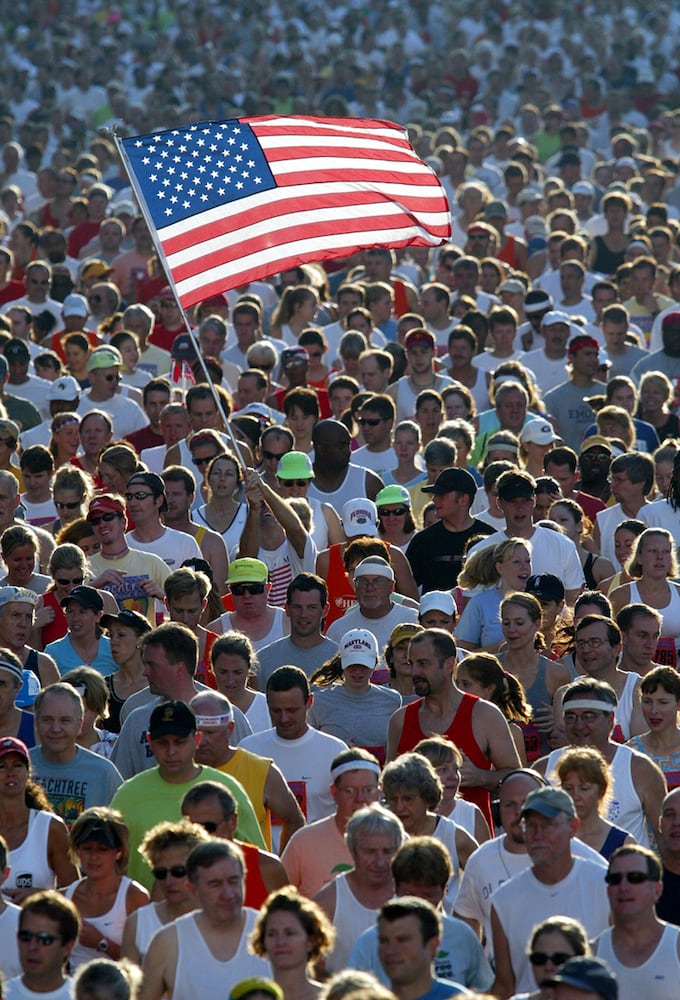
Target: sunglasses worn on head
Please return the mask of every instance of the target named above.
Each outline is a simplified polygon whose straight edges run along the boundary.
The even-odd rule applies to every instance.
[[[533,952],[529,954],[529,960],[531,964],[536,966],[540,965],[544,965],[550,962],[554,965],[559,966],[563,965],[568,959],[574,957],[568,953],[561,953],[557,952],[552,954],[540,952]]]
[[[81,505],[82,501],[70,502],[55,501],[54,502],[56,508],[60,510],[73,510],[79,508]]]
[[[141,501],[145,499],[154,495],[152,492],[147,492],[139,491],[137,492],[126,492],[124,495],[126,501],[129,502],[133,500]]]
[[[170,873],[175,878],[184,878],[187,873],[186,865],[174,865],[176,866],[164,867],[156,867],[152,869],[152,873],[157,880],[164,881]]]
[[[625,879],[629,884],[638,885],[646,881],[657,881],[657,879],[645,872],[637,871],[624,872],[626,873],[616,872],[609,872],[605,877],[606,884],[610,886],[617,886]]]
[[[103,521],[107,523],[111,522],[121,516],[117,513],[113,512],[109,512],[98,517],[92,517],[88,519],[90,524],[96,527]]]
[[[41,946],[49,946],[59,939],[58,935],[57,935],[42,931],[34,932],[22,929],[17,932],[17,937],[20,942],[25,943],[30,943],[35,939]]]
[[[55,582],[59,585],[64,587],[69,586],[78,586],[82,585],[84,581],[84,577],[80,576],[72,580],[61,578],[55,578]]]
[[[239,596],[243,596],[247,594],[252,596],[264,594],[265,590],[265,583],[241,583],[239,584],[231,584],[230,588],[232,595]]]
[[[398,506],[400,507],[388,508],[378,508],[377,511],[379,517],[394,516],[401,516],[408,513],[409,508],[405,506]]]

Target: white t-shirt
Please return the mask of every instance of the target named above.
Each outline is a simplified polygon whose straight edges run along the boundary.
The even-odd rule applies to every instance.
[[[544,349],[536,349],[524,354],[522,363],[533,371],[542,392],[546,392],[565,382],[568,376],[567,365],[567,357],[555,360],[547,358]]]
[[[77,412],[81,417],[93,409],[102,409],[112,418],[114,431],[114,438],[119,439],[147,426],[149,422],[143,411],[137,404],[127,397],[117,394],[108,400],[95,402],[91,400],[88,391],[81,396]]]
[[[186,559],[193,558],[203,558],[200,548],[192,535],[188,533],[165,527],[161,537],[150,542],[144,542],[136,540],[134,531],[126,533],[126,538],[129,548],[152,553],[158,556],[173,570],[179,568]]]
[[[532,547],[532,573],[537,574],[549,573],[559,576],[566,590],[578,590],[584,585],[584,574],[575,545],[570,539],[548,528],[536,526],[530,540]],[[490,545],[496,545],[510,537],[505,530],[485,537],[468,551],[468,555]]]

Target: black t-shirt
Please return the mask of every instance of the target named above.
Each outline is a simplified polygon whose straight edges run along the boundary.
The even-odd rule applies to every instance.
[[[409,543],[406,553],[417,584],[422,587],[423,593],[433,590],[448,590],[456,586],[459,573],[463,564],[463,554],[468,540],[475,535],[491,535],[497,530],[480,520],[474,519],[470,527],[458,532],[449,531],[441,522],[437,522],[417,533]]]
[[[676,926],[680,926],[680,875],[672,872],[664,868],[663,873],[663,888],[662,893],[656,904],[656,913],[658,918]]]

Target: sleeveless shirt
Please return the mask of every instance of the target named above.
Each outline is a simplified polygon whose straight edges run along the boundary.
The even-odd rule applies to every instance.
[[[28,829],[24,842],[9,852],[8,865],[12,868],[6,885],[7,889],[26,889],[31,888],[36,890],[56,888],[56,877],[48,862],[48,840],[51,821],[55,816],[49,812],[31,809],[29,813]]]

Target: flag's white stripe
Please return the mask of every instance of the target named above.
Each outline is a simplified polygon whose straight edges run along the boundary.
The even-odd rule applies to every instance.
[[[421,162],[411,148],[405,144],[400,145],[392,144],[373,138],[357,138],[353,140],[350,146],[344,136],[327,135],[313,136],[307,134],[267,135],[258,138],[263,149],[268,150],[287,148],[298,153],[305,148],[312,148],[321,146],[330,149],[341,149],[351,155],[352,150],[359,149],[371,150],[410,157],[414,161]],[[362,162],[362,158],[356,157]]]
[[[345,220],[372,218],[379,215],[386,220],[393,216],[395,224],[401,218],[414,213],[408,213],[397,203],[377,204],[361,205],[361,215],[355,210],[339,210],[334,207],[305,209],[298,207],[282,215],[276,215],[276,231],[284,231],[288,228],[314,227],[326,222],[336,222],[339,228],[344,228]],[[220,252],[235,243],[242,244],[272,233],[272,219],[268,218],[248,226],[201,241],[172,254],[173,266],[179,267],[197,258]],[[446,224],[447,220],[442,213],[418,211],[418,220],[422,226],[432,228]]]
[[[321,200],[340,194],[352,202],[347,182],[333,181],[294,185],[257,193],[234,202],[212,208],[183,220],[159,227],[158,231],[164,241],[183,234],[189,227],[209,225],[229,217],[245,216],[261,207],[272,207],[279,202],[296,198],[301,200],[317,198]],[[378,186],[371,184],[355,184],[356,190],[376,194],[381,197],[381,210],[386,205],[385,196],[403,200],[407,205],[422,199],[439,206],[443,216],[449,218],[449,211],[442,189],[434,184],[412,184],[387,182]],[[414,212],[419,212],[418,207],[413,205]],[[361,210],[362,206],[358,204],[357,209]]]
[[[342,256],[343,250],[356,246],[384,245],[416,238],[423,238],[433,245],[440,245],[441,239],[416,224],[412,223],[390,229],[364,230],[357,232],[332,234],[327,236],[311,236],[302,240],[295,239],[274,247],[262,249],[258,248],[254,253],[239,255],[237,259],[211,268],[209,257],[205,258],[204,265],[194,277],[189,277],[177,282],[178,291],[181,296],[193,288],[203,286],[212,282],[224,282],[224,289],[233,288],[235,276],[249,268],[258,267],[261,273],[271,273],[278,270],[278,263],[300,254],[317,254],[329,250],[337,250],[337,256]],[[171,268],[175,266],[174,255],[168,255],[168,262]]]
[[[308,174],[318,170],[331,172],[338,171],[359,171],[363,174],[402,174],[414,176],[423,172],[415,161],[387,161],[358,159],[350,156],[346,157],[335,156],[331,159],[323,157],[309,156],[302,159],[280,160],[270,164],[270,168],[275,175],[282,176],[292,173],[304,173]],[[350,185],[352,181],[347,179],[346,184]]]
[[[402,127],[395,125],[391,127],[386,123],[380,127],[375,127],[375,121],[364,120],[365,126],[358,123],[343,125],[337,121],[331,122],[320,122],[305,118],[293,118],[280,117],[275,119],[263,120],[244,119],[244,123],[249,125],[253,132],[260,137],[264,130],[282,130],[289,133],[297,126],[304,127],[311,130],[333,134],[343,134],[349,137],[362,134],[392,138],[404,138],[408,141],[407,131]]]

